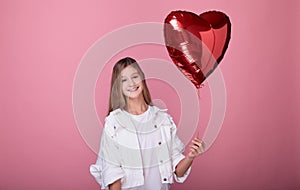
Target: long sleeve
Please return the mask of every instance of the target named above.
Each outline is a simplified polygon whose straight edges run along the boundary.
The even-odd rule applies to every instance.
[[[191,167],[189,167],[189,168],[184,175],[185,176],[180,177],[177,177],[175,173],[175,169],[178,164],[181,160],[185,158],[185,157],[183,154],[185,147],[184,143],[181,141],[177,135],[177,128],[171,116],[169,116],[168,119],[172,126],[171,127],[172,146],[172,151],[171,149],[172,155],[172,164],[173,168],[174,178],[177,182],[182,183],[185,181],[189,174],[191,170]]]
[[[108,189],[108,185],[119,179],[123,178],[125,175],[123,170],[120,166],[120,157],[118,149],[118,145],[115,140],[115,134],[109,129],[113,126],[110,126],[110,122],[106,121],[105,126],[102,134],[99,153],[98,156],[96,163],[91,165],[90,168],[90,173],[94,176],[95,180],[99,183],[102,189]]]

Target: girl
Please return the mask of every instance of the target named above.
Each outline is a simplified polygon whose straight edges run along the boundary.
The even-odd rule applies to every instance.
[[[120,60],[114,66],[112,75],[110,96],[109,113],[105,120],[105,124],[101,139],[100,149],[96,164],[90,165],[90,171],[102,189],[119,190],[123,189],[134,190],[168,190],[171,183],[173,183],[174,179],[178,182],[184,182],[188,175],[193,161],[203,150],[202,142],[198,138],[194,138],[190,146],[190,150],[186,156],[183,155],[185,145],[181,142],[176,133],[176,126],[171,117],[167,112],[152,105],[149,91],[145,79],[144,73],[134,59],[128,57]]]

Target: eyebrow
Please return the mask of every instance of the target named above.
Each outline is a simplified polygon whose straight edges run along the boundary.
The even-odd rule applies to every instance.
[[[137,72],[135,72],[130,75],[131,76],[137,74],[139,75],[139,73]],[[121,75],[121,77],[125,77],[127,76]]]

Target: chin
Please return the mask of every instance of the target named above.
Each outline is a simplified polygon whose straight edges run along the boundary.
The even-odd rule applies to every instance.
[[[142,93],[137,93],[139,94],[129,94],[126,96],[130,99],[137,99],[141,97],[142,95]]]
[[[131,92],[126,92],[125,95],[127,97],[130,99],[137,99],[141,97],[142,95],[142,90],[137,90],[139,91]]]

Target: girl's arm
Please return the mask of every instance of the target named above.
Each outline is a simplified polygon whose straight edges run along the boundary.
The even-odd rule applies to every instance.
[[[109,190],[121,190],[121,179],[119,179],[117,180],[111,184],[109,186]]]
[[[191,166],[194,159],[196,157],[201,154],[204,150],[203,143],[204,142],[199,140],[201,139],[195,138],[192,140],[192,144],[190,146],[190,151],[187,156],[178,163],[175,169],[175,173],[177,177],[181,177],[184,176],[184,175],[190,166]]]

